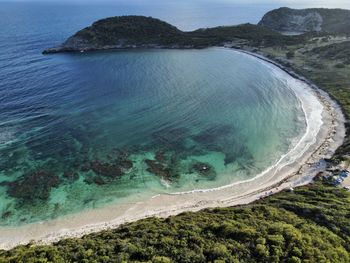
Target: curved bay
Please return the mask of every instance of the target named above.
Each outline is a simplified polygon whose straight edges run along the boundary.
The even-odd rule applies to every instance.
[[[2,100],[0,115],[0,225],[15,225],[53,218],[62,215],[115,202],[130,202],[160,193],[187,191],[195,189],[216,187],[252,177],[273,164],[305,130],[305,121],[299,102],[285,80],[278,78],[270,68],[253,58],[226,49],[207,49],[203,50],[166,50],[57,55],[44,60],[30,61],[30,66],[25,69],[20,65],[6,80],[4,88],[0,91]],[[21,71],[27,73],[18,78]]]

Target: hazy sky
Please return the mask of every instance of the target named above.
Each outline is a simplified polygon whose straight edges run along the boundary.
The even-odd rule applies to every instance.
[[[350,8],[350,0],[165,0],[161,2],[172,2],[176,1],[177,2],[182,1],[190,3],[195,3],[216,2],[220,2],[236,4],[255,4],[259,5],[260,4],[264,5],[268,4],[275,5],[295,7],[320,7],[343,8]],[[92,3],[111,2],[118,3],[122,2],[131,3],[140,3],[145,4],[154,2],[154,0],[93,0],[0,0],[4,2],[40,2],[38,1],[45,2],[80,2],[85,3],[89,2]]]

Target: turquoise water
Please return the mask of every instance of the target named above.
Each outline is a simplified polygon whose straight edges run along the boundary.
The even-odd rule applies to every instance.
[[[7,91],[4,109],[1,114],[0,183],[0,225],[17,225],[43,220],[108,204],[130,202],[160,193],[169,193],[216,187],[255,176],[277,161],[283,153],[287,152],[293,141],[305,131],[305,122],[300,104],[285,80],[279,79],[272,69],[249,56],[230,50],[218,49],[193,50],[125,51],[121,52],[57,55],[49,57],[65,72],[58,74],[52,73],[49,86],[46,80],[43,86],[38,78],[31,80],[37,85]],[[25,97],[15,94],[25,92]]]
[[[61,43],[72,34],[96,20],[108,16],[129,14],[150,15],[163,19],[187,31],[202,27],[249,22],[258,22],[264,13],[276,6],[216,2],[203,4],[185,1],[152,1],[152,4],[138,1],[118,1],[104,4],[36,3],[32,2],[0,3],[0,226],[27,224],[114,203],[119,204],[141,200],[160,193],[170,193],[217,187],[253,177],[277,161],[282,154],[287,152],[293,140],[305,132],[305,120],[299,103],[288,83],[267,66],[248,56],[229,50],[220,49],[190,50],[128,51],[109,53],[42,55],[42,50]]]

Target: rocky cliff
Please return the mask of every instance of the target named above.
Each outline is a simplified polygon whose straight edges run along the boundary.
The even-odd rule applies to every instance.
[[[264,16],[258,25],[263,26],[276,31],[286,33],[322,32],[333,33],[341,33],[350,34],[350,10],[338,9],[325,9],[321,8],[307,9],[300,9],[280,8],[271,11],[264,15]]]

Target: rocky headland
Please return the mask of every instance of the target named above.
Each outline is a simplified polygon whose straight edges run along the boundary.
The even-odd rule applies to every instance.
[[[46,49],[43,54],[67,52],[79,52],[120,49],[153,48],[181,49],[194,48],[204,48],[214,46],[223,46],[228,43],[233,44],[238,47],[243,45],[259,47],[261,46],[265,47],[277,45],[292,45],[304,41],[307,36],[301,34],[305,33],[318,34],[337,33],[350,34],[350,11],[341,9],[300,9],[280,8],[268,12],[257,25],[249,24],[245,24],[233,26],[223,26],[211,28],[204,28],[189,32],[185,32],[168,23],[155,18],[142,16],[122,16],[106,18],[95,22],[90,26],[79,31],[59,46]],[[294,34],[294,36],[285,35],[285,33],[290,34]]]
[[[103,19],[96,22],[90,26],[79,31],[75,34],[67,39],[64,43],[56,47],[50,48],[43,51],[43,54],[67,52],[81,52],[101,50],[122,49],[149,48],[162,48],[175,49],[198,48],[204,48],[214,46],[221,46],[228,42],[234,42],[255,45],[273,45],[282,42],[296,41],[294,39],[282,35],[270,29],[256,25],[249,24],[245,24],[234,26],[226,26],[211,28],[200,29],[190,32],[184,32],[165,22],[151,17],[137,16],[121,16]]]
[[[350,10],[338,9],[313,8],[311,9],[293,9],[284,7],[267,12],[258,24],[258,25],[283,33],[295,33],[316,32],[339,33],[343,33],[350,34]]]

